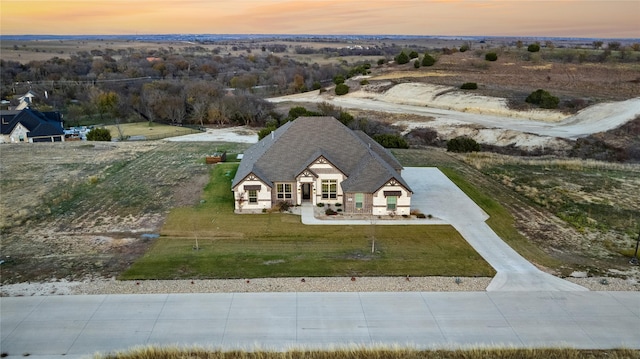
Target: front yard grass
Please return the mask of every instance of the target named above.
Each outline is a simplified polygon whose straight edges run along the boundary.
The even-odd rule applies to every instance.
[[[147,253],[122,274],[121,279],[233,278],[347,276],[491,276],[496,273],[467,243],[453,227],[447,225],[413,226],[368,225],[364,226],[308,226],[301,223],[299,216],[287,213],[250,214],[242,215],[233,213],[234,204],[230,184],[237,168],[237,164],[219,164],[212,169],[211,180],[205,191],[202,203],[195,207],[175,208],[169,215],[161,232],[161,236]],[[372,242],[375,237],[375,252],[371,252]]]

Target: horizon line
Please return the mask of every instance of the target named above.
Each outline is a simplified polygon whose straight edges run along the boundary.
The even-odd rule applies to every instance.
[[[577,36],[566,36],[559,35],[555,36],[543,35],[426,35],[404,34],[386,34],[382,33],[378,34],[325,34],[303,33],[299,34],[293,33],[153,33],[133,34],[0,34],[0,38],[19,37],[74,37],[78,38],[85,37],[110,37],[112,38],[123,37],[167,36],[239,36],[248,37],[252,36],[271,37],[284,37],[288,36],[295,37],[392,37],[419,38],[449,38],[453,39],[476,38],[530,38],[553,39],[599,39],[632,40],[640,40],[640,38],[632,37],[599,37]]]

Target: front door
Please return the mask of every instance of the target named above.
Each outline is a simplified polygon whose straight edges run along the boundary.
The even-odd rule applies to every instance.
[[[310,200],[311,198],[311,184],[309,183],[303,183],[302,186],[302,199],[305,200]]]

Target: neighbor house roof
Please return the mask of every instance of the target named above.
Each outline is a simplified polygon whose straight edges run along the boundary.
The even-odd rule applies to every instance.
[[[346,175],[349,179],[342,182],[342,189],[346,192],[374,192],[393,178],[410,191],[409,185],[400,176],[401,165],[390,152],[362,132],[354,132],[332,117],[301,117],[285,124],[248,149],[245,153],[232,184],[234,188],[249,174],[253,173],[269,186],[273,186],[274,182],[294,182],[297,176],[317,159],[323,157]]]
[[[29,130],[28,137],[35,137],[57,135],[64,135],[61,116],[59,112],[41,112],[27,108],[20,111],[0,111],[0,132],[4,135],[8,135],[14,130],[15,126],[19,123]]]

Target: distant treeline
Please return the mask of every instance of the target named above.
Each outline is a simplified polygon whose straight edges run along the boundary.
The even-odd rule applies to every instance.
[[[340,63],[323,65],[300,63],[285,56],[279,56],[266,50],[246,53],[239,56],[219,55],[219,48],[210,51],[198,45],[177,51],[170,47],[146,52],[132,48],[116,50],[106,48],[79,52],[66,59],[55,57],[46,61],[33,61],[25,64],[0,59],[1,97],[15,103],[17,98],[30,90],[38,95],[35,104],[41,108],[61,110],[67,114],[67,121],[85,117],[117,118],[122,121],[145,120],[169,123],[231,123],[255,125],[262,125],[269,116],[270,106],[260,96],[295,93],[330,83],[336,75],[349,73],[346,65]]]

